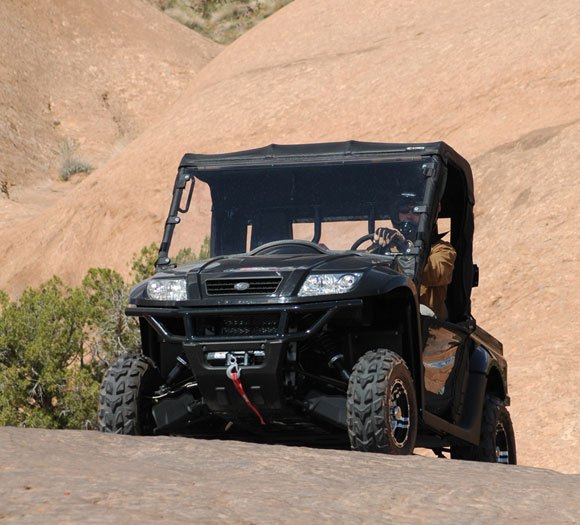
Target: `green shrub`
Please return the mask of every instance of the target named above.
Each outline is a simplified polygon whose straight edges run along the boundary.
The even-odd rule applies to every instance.
[[[75,174],[82,173],[90,173],[95,169],[92,165],[78,157],[77,152],[79,145],[77,140],[66,138],[59,145],[59,151],[61,159],[60,176],[62,180],[67,181]]]
[[[9,303],[10,302],[8,294],[2,290],[0,290],[0,314],[4,310]]]
[[[82,290],[87,302],[87,325],[90,336],[85,347],[98,370],[103,373],[121,354],[138,350],[140,345],[138,325],[138,321],[134,318],[128,318],[124,312],[128,303],[129,293],[129,286],[118,273],[110,269],[102,268],[92,268],[87,273],[82,283]]]
[[[195,262],[199,260],[204,260],[210,258],[210,240],[208,236],[206,236],[198,253],[197,254],[190,248],[181,249],[173,258],[172,256],[172,262],[177,265],[187,264]]]
[[[142,249],[132,260],[133,282],[128,283],[115,271],[105,268],[93,268],[88,271],[79,288],[66,287],[59,278],[54,277],[36,289],[28,288],[17,301],[11,301],[6,293],[0,290],[0,425],[53,428],[95,428],[98,394],[103,374],[116,358],[125,352],[139,351],[140,339],[137,319],[125,317],[130,287],[153,274],[158,248],[153,244]],[[197,256],[191,249],[180,251],[174,259],[179,263],[209,257],[209,238],[206,238]]]
[[[221,44],[229,44],[255,25],[292,1],[290,0],[150,0],[160,9],[179,22]]]
[[[155,263],[158,257],[159,245],[153,243],[142,248],[138,254],[133,254],[131,266],[132,281],[134,285],[152,276],[155,270]],[[190,248],[184,248],[178,251],[176,255],[171,258],[173,264],[180,265],[190,263],[200,260],[208,259],[210,256],[210,237],[206,236],[198,253],[196,253]]]
[[[84,366],[84,341],[88,310],[85,296],[80,290],[67,288],[56,276],[36,290],[30,288],[24,291],[19,301],[5,304],[0,319],[0,424],[4,424],[53,428],[67,427],[70,409],[66,404],[70,381],[76,381],[76,375]],[[81,397],[87,393],[82,389]]]

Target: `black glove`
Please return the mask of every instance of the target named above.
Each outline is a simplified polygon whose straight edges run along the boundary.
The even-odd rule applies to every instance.
[[[401,232],[396,229],[393,229],[384,227],[380,227],[375,231],[374,238],[374,243],[382,247],[388,247],[392,245],[399,247],[400,246],[404,246],[405,242],[405,238]]]

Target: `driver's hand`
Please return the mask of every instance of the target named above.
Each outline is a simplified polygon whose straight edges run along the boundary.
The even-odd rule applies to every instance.
[[[377,244],[382,247],[387,247],[395,243],[401,244],[405,242],[405,238],[401,232],[396,229],[394,229],[383,227],[379,227],[375,232],[373,241]]]

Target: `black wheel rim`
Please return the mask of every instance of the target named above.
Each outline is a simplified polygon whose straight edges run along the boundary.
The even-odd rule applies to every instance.
[[[496,447],[495,451],[496,457],[496,462],[503,464],[510,464],[511,460],[511,454],[508,435],[502,422],[498,422],[496,429]]]
[[[402,380],[398,379],[394,381],[390,390],[389,401],[389,420],[391,436],[395,445],[399,448],[403,448],[408,441],[409,435],[410,417],[409,419],[410,410],[409,397]]]

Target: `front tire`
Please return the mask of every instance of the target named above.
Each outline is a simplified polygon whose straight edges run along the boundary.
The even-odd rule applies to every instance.
[[[417,433],[417,405],[413,379],[404,361],[398,354],[386,349],[379,349],[365,353],[359,360],[354,368],[349,381],[347,396],[347,427],[352,450],[400,455],[411,454],[414,450]]]
[[[161,377],[153,361],[142,354],[124,354],[107,370],[102,383],[100,393],[98,418],[99,428],[102,432],[132,435],[152,435],[155,427],[151,411],[152,402],[150,398],[161,383]]]
[[[499,398],[487,395],[485,401],[483,411],[479,446],[451,446],[451,458],[485,462],[492,462],[504,464],[517,464],[515,437],[512,422],[508,410]]]

